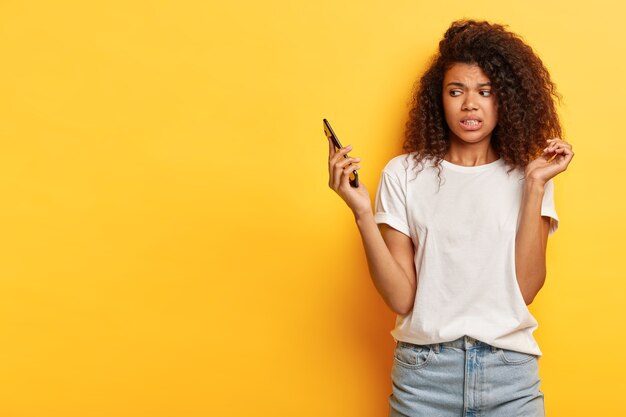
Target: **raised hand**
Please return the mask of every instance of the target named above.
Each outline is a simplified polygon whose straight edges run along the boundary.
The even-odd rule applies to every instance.
[[[570,144],[558,138],[548,139],[548,145],[543,151],[542,155],[530,162],[525,169],[525,176],[526,180],[537,181],[543,184],[558,174],[566,170],[574,155]]]
[[[362,181],[360,179],[358,188],[352,187],[349,183],[349,176],[352,171],[360,169],[359,163],[361,158],[343,157],[352,149],[350,145],[337,150],[329,138],[329,157],[328,161],[329,175],[329,187],[335,191],[346,203],[355,215],[372,214],[372,208],[369,193]]]

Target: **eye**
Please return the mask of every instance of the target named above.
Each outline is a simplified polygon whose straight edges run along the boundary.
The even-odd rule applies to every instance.
[[[483,97],[488,97],[492,95],[491,91],[489,90],[481,90],[480,93]]]
[[[453,97],[456,97],[462,94],[461,90],[455,89],[449,91],[449,95]]]

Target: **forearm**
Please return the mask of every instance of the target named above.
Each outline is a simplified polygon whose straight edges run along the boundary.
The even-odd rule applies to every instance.
[[[370,213],[365,215],[355,215],[355,219],[361,235],[371,277],[376,288],[387,305],[395,312],[402,315],[407,314],[413,307],[416,289],[416,281],[413,270],[410,276],[394,258],[388,248],[374,219],[374,215]]]
[[[546,239],[543,228],[543,220],[541,214],[541,208],[544,191],[544,186],[540,182],[527,181],[524,186],[519,226],[516,237],[515,256],[515,266],[518,283],[526,304],[530,304],[543,285],[546,274]]]

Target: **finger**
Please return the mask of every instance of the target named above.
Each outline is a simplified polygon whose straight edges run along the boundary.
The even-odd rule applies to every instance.
[[[569,161],[573,156],[573,151],[567,148],[564,147],[557,150],[554,155],[555,155],[557,159],[557,163],[560,165],[565,163],[565,164],[569,163]]]
[[[336,150],[333,142],[331,138],[327,137],[329,145],[329,156],[328,160],[329,172],[329,180],[328,184],[330,188],[334,189],[336,188],[333,188],[336,181],[335,180],[335,170],[333,169],[332,162],[336,153]]]
[[[567,142],[562,140],[552,141],[551,144],[553,146],[562,146],[571,148],[572,146]]]
[[[330,163],[330,160],[329,163],[329,175],[328,186],[332,189],[334,189],[333,186],[335,182],[335,172],[333,167]]]
[[[342,169],[351,164],[353,164],[359,162],[360,162],[360,158],[355,158],[349,157],[351,158],[346,158],[341,160],[336,163],[336,165],[342,168]]]
[[[551,142],[543,149],[544,152],[549,151],[553,148],[553,143]],[[550,141],[552,140],[548,140]]]
[[[557,149],[551,149],[544,151],[543,158],[547,161],[545,162],[550,163],[554,162],[559,163],[559,159],[562,157],[561,153],[562,152]]]
[[[343,173],[343,167],[339,166],[335,163],[332,168],[334,173],[333,178],[332,188],[336,191],[338,190],[341,185],[343,181],[342,177]]]
[[[329,146],[329,160],[334,156],[336,152],[335,147],[330,137],[327,137],[328,142]]]
[[[574,154],[571,148],[565,147],[561,148],[560,147],[561,154],[566,157],[570,157]]]
[[[567,143],[563,142],[556,145],[555,144],[553,150],[562,149],[567,149],[571,151],[572,149],[571,145],[570,145]]]
[[[342,170],[341,177],[340,186],[344,188],[344,189],[348,189],[345,187],[352,188],[349,183],[349,178],[353,171],[360,168],[361,167],[357,165],[355,166],[350,166],[346,167]]]
[[[559,148],[549,151],[548,154],[552,157],[549,159],[553,159],[553,158],[563,154],[563,148]]]
[[[331,163],[335,163],[343,158],[345,158],[345,156],[348,152],[352,150],[352,148],[349,144],[348,146],[342,148],[336,151],[334,155],[331,160]]]
[[[559,143],[553,142],[546,148],[548,152],[552,153],[556,149],[558,149],[560,145],[558,144]]]
[[[336,175],[334,167],[331,163],[331,160],[329,156],[328,167],[329,173],[329,177],[328,186],[332,189],[334,190],[335,178]]]
[[[546,142],[550,143],[557,142],[566,142],[560,138],[556,137],[558,138],[551,138],[546,140]]]
[[[568,154],[559,155],[558,158],[557,165],[561,166],[563,171],[564,170],[568,168],[567,167],[572,159],[573,157],[573,153],[566,153]]]
[[[341,173],[341,169],[347,164],[353,163],[355,160],[355,158],[349,158],[347,155],[348,152],[352,150],[352,146],[348,145],[337,150],[329,160],[329,170],[334,171],[333,180],[329,182],[331,183],[331,188],[338,187],[341,182],[341,178],[340,177]],[[356,158],[356,162],[361,159]]]
[[[354,171],[356,171],[362,167],[358,164],[353,164],[349,166],[344,168],[343,170],[349,173],[351,173]]]
[[[342,171],[345,167],[358,162],[360,161],[360,158],[343,158],[337,161],[333,160],[330,165],[329,170],[334,173],[335,178],[338,180],[340,179],[338,178],[341,174],[341,169]]]
[[[336,167],[335,168],[334,179],[332,188],[337,192],[342,188],[343,184],[345,181],[343,177],[344,177],[344,172],[342,168]]]
[[[362,159],[358,158],[345,158],[335,163],[335,178],[334,187],[343,187],[345,181],[343,177],[346,171],[348,175],[360,167],[361,166],[356,164]]]
[[[552,147],[563,146],[567,147],[571,149],[572,147],[569,143],[563,140],[558,138],[553,138],[555,139],[548,139],[549,145],[546,147],[548,148]]]
[[[337,154],[342,156],[342,158],[344,154],[345,155],[352,150],[352,146],[350,145],[349,145],[342,148],[337,151]]]

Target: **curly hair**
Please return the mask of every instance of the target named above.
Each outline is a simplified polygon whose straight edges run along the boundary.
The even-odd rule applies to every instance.
[[[410,153],[415,152],[415,159],[418,164],[425,158],[434,158],[434,165],[441,171],[441,162],[449,146],[449,128],[445,120],[443,104],[443,81],[445,72],[455,64],[460,63],[477,65],[490,80],[498,108],[498,120],[491,137],[491,144],[496,152],[511,169],[522,168],[541,153],[547,139],[561,136],[561,128],[555,105],[561,98],[547,70],[540,59],[520,37],[506,30],[504,25],[472,20],[461,20],[452,23],[439,44],[439,51],[433,58],[430,66],[415,86],[405,133],[404,150]]]

